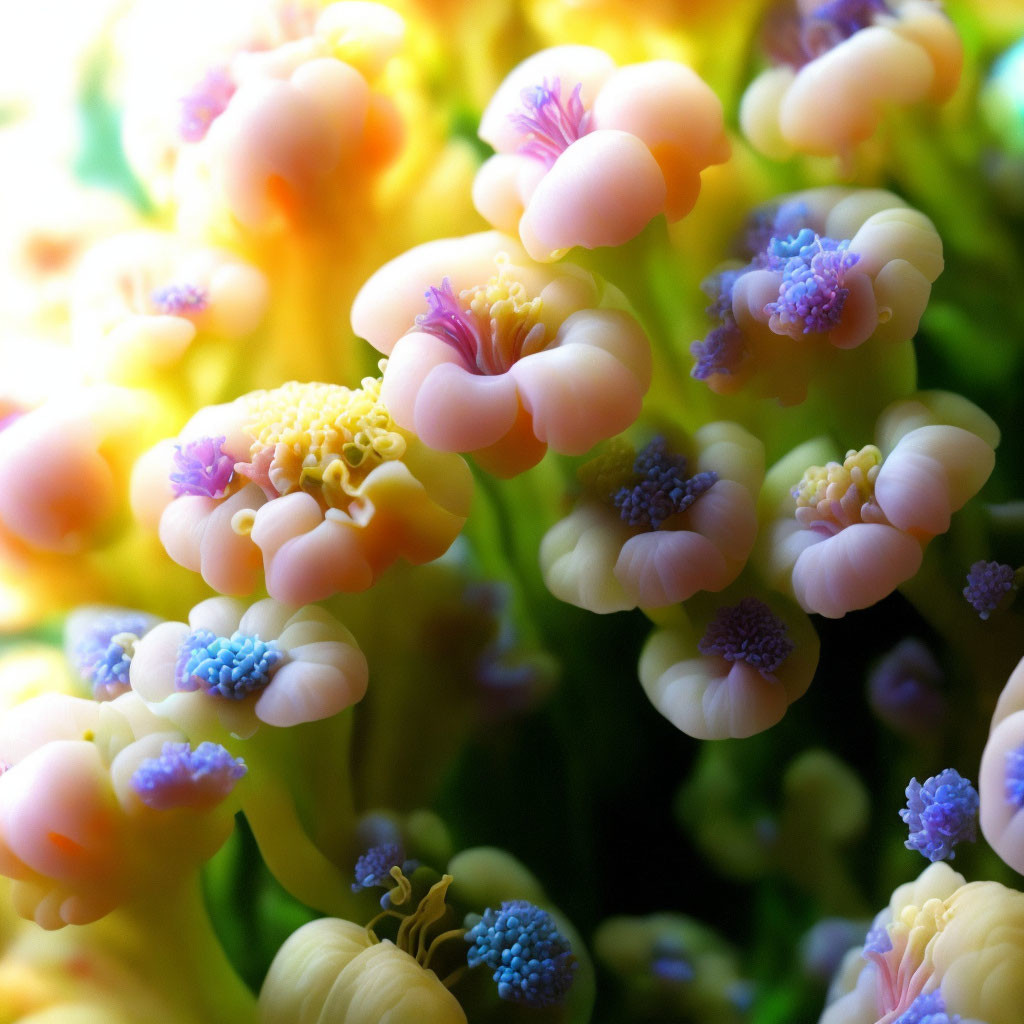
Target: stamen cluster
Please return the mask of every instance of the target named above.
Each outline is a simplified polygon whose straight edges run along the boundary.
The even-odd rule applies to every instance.
[[[210,695],[233,700],[240,700],[266,687],[284,659],[283,653],[274,641],[265,642],[237,631],[230,638],[217,636],[209,630],[201,629],[190,634],[182,644],[178,656],[176,670],[176,687],[180,690],[202,689]]]
[[[742,661],[757,669],[763,676],[770,677],[793,651],[794,646],[788,637],[785,623],[762,602],[749,596],[735,606],[719,608],[698,644],[700,653],[718,655],[731,662]]]
[[[806,470],[801,480],[791,492],[796,501],[795,517],[805,527],[831,535],[850,525],[863,522],[886,523],[884,515],[874,500],[874,484],[881,466],[882,458],[880,450],[874,445],[868,445],[860,450],[849,450],[842,465],[832,461],[823,467],[813,466]]]
[[[954,847],[962,841],[976,841],[979,795],[976,789],[954,769],[946,769],[937,776],[928,778],[922,785],[913,777],[906,789],[907,807],[900,811],[900,817],[909,826],[910,834],[905,843],[907,849],[918,851],[930,861],[955,859]]]

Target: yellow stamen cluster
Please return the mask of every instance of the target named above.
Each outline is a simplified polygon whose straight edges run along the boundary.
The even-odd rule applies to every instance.
[[[480,370],[493,374],[505,372],[517,359],[543,348],[546,337],[546,328],[539,320],[543,303],[539,296],[530,299],[524,284],[513,277],[507,254],[500,253],[494,258],[499,270],[485,285],[460,292],[460,298],[480,325],[482,339],[490,339],[489,352],[483,343],[477,358]]]
[[[867,445],[859,451],[851,450],[847,452],[843,464],[832,462],[823,467],[813,466],[807,469],[798,485],[792,491],[798,507],[819,505],[822,501],[839,501],[848,493],[851,486],[855,486],[862,502],[870,501],[874,494],[874,482],[882,462],[881,452],[875,445]]]
[[[278,388],[250,395],[251,419],[245,428],[252,441],[250,456],[255,462],[262,453],[273,452],[268,471],[270,482],[281,495],[300,489],[321,495],[327,506],[344,507],[371,470],[384,461],[402,458],[407,443],[380,398],[381,379],[367,377],[358,390],[332,384],[291,382]]]

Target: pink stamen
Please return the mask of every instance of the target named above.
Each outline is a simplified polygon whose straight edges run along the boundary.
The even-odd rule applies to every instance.
[[[550,167],[571,144],[589,132],[590,113],[585,110],[581,97],[582,84],[576,84],[566,104],[561,100],[561,81],[557,78],[545,79],[541,85],[521,90],[523,111],[509,115],[514,127],[529,138],[519,148],[519,153],[535,158]]]

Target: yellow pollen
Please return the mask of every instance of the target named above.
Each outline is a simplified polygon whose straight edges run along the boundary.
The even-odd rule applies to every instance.
[[[874,482],[882,462],[881,451],[874,445],[867,445],[859,451],[849,450],[842,465],[833,461],[823,467],[813,466],[806,470],[801,480],[792,492],[798,507],[815,506],[826,500],[839,500],[848,492],[851,485],[855,485],[863,503],[872,499],[874,494]]]
[[[250,457],[254,462],[260,454],[272,452],[268,473],[271,482],[280,495],[301,489],[320,495],[328,506],[344,507],[371,470],[385,461],[403,457],[407,443],[380,398],[381,379],[367,377],[358,390],[332,384],[291,382],[278,388],[250,395],[251,420],[244,429],[251,439]]]

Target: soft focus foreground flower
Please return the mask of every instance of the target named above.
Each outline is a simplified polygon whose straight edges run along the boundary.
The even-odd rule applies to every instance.
[[[764,72],[746,89],[739,116],[744,133],[755,147],[774,159],[786,159],[795,152],[840,156],[848,160],[855,146],[873,134],[886,107],[907,106],[925,100],[941,104],[954,93],[959,80],[964,51],[957,30],[933,0],[797,0],[793,15],[780,17],[767,33],[768,52],[778,65]]]
[[[802,445],[770,469],[761,503],[773,518],[766,528],[763,566],[773,584],[793,593],[803,610],[837,618],[855,609],[870,606],[917,573],[927,541],[949,528],[951,514],[961,508],[981,487],[992,470],[999,434],[987,416],[964,400],[934,392],[888,407],[875,426],[879,444],[848,451],[843,463],[812,464],[833,449],[821,439]],[[950,417],[966,423],[969,429],[949,423]]]
[[[741,246],[746,265],[726,264],[703,285],[713,301],[707,311],[719,321],[705,339],[690,346],[696,361],[691,374],[721,394],[731,394],[749,385],[758,396],[777,397],[785,406],[803,401],[811,381],[842,370],[842,352],[867,342],[906,342],[914,336],[930,295],[931,286],[943,269],[942,243],[931,221],[892,193],[876,189],[821,188],[783,196],[753,211]]]
[[[369,588],[380,573],[399,557],[418,564],[441,556],[461,529],[469,510],[472,482],[468,468],[459,456],[435,452],[396,425],[380,397],[380,381],[368,377],[360,390],[327,384],[288,384],[272,391],[251,393],[229,404],[201,410],[185,427],[176,442],[164,442],[141,459],[132,481],[133,508],[144,524],[158,528],[162,542],[174,561],[197,572],[221,593],[244,594],[256,587],[262,562],[270,595],[297,605],[342,592]]]
[[[724,162],[729,154],[720,100],[690,68],[672,61],[655,61],[618,67],[608,54],[588,46],[560,46],[536,54],[513,70],[497,91],[481,118],[480,136],[498,152],[481,169],[474,185],[474,202],[482,214],[499,230],[519,234],[527,251],[535,260],[554,260],[576,245],[588,248],[621,244],[638,234],[651,219],[662,212],[673,222],[692,210],[700,191],[700,172],[709,165]]]
[[[896,888],[888,909],[879,914],[866,941],[860,971],[852,958],[843,973],[843,994],[825,1010],[820,1024],[894,1024],[918,999],[917,1010],[929,1005],[921,997],[928,996],[939,1011],[990,1024],[1016,1024],[1024,991],[1024,896],[993,881],[965,883],[963,877],[941,862],[928,867],[916,881]],[[935,1001],[935,995],[941,995],[941,1009]],[[911,1022],[929,1018],[910,1016]]]
[[[49,929],[95,921],[121,904],[191,872],[219,848],[231,832],[234,807],[223,802],[245,769],[221,748],[192,750],[129,693],[105,705],[54,693],[38,697],[6,712],[0,725],[0,761],[9,766],[0,776],[0,868],[15,881],[13,900],[18,913]]]
[[[736,423],[721,422],[704,425],[691,440],[660,438],[636,453],[626,442],[613,444],[606,453],[582,467],[583,499],[573,512],[550,529],[540,545],[540,561],[546,585],[558,598],[600,614],[639,607],[656,608],[684,601],[700,590],[720,591],[739,575],[753,546],[757,529],[754,503],[763,477],[763,444]]]
[[[807,617],[788,602],[773,596],[745,597],[735,604],[707,599],[691,619],[677,614],[677,621],[654,631],[646,642],[639,663],[639,678],[653,705],[680,730],[698,739],[742,738],[763,731],[780,721],[790,703],[805,694],[818,664],[819,641]]]
[[[282,728],[333,716],[362,698],[367,684],[367,663],[348,630],[325,610],[312,605],[296,610],[268,598],[247,608],[230,598],[213,598],[193,608],[188,623],[162,622],[138,641],[130,667],[132,688],[160,714],[196,738],[215,733],[217,726],[240,737],[252,736],[261,722]]]
[[[573,266],[543,267],[533,263],[514,240],[495,231],[421,245],[383,267],[364,285],[352,309],[353,330],[389,357],[380,394],[398,423],[437,450],[471,452],[483,468],[502,476],[514,475],[539,461],[548,446],[564,454],[582,454],[598,442],[628,427],[637,417],[651,378],[650,344],[636,319],[619,308],[602,308],[611,289],[601,287],[593,276]]]

